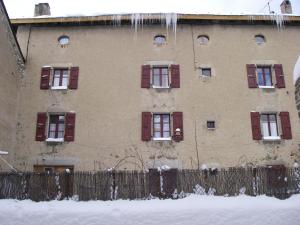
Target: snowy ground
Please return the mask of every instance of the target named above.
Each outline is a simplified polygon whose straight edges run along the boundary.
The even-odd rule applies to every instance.
[[[87,202],[63,201],[56,201],[36,203],[28,200],[23,201],[9,200],[0,200],[0,225],[66,225],[203,225],[290,225],[300,225],[300,195],[295,195],[286,200],[280,200],[264,196],[254,197],[245,196],[231,197],[223,197],[192,195],[188,197],[180,200],[156,200],[134,201],[119,200],[117,201],[91,201]]]

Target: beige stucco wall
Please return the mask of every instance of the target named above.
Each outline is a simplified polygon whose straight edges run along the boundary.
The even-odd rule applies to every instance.
[[[17,122],[17,113],[18,91],[18,81],[22,74],[22,66],[20,63],[21,57],[18,51],[17,46],[10,28],[9,23],[4,10],[0,2],[0,150],[7,151],[9,152],[9,155],[2,157],[12,163],[13,163],[16,136]],[[6,170],[8,169],[7,165],[0,160],[0,171]]]
[[[28,49],[28,57],[26,65],[26,73],[22,81],[20,93],[20,112],[19,116],[20,130],[17,140],[16,163],[19,169],[32,169],[34,164],[65,165],[74,165],[76,170],[94,170],[116,167],[120,169],[141,169],[167,165],[177,168],[197,168],[197,148],[200,165],[204,164],[221,167],[278,163],[292,164],[295,160],[299,160],[299,151],[300,131],[294,96],[294,89],[292,71],[300,46],[300,31],[298,27],[286,27],[282,32],[272,25],[219,25],[178,25],[176,39],[174,33],[170,30],[167,45],[158,47],[153,44],[153,37],[157,34],[166,34],[166,29],[160,26],[145,26],[136,33],[130,26],[113,27],[109,26],[43,27],[32,27],[28,43],[29,27],[19,27],[18,34],[22,49]],[[184,142],[141,142],[141,111],[162,112],[182,111],[184,119]],[[37,112],[53,112],[76,111],[75,141],[54,146],[35,141],[36,120]],[[281,141],[277,143],[266,143],[252,140],[250,117],[250,111],[290,111],[293,139]],[[167,90],[141,89],[141,64],[152,63],[154,61],[166,61],[180,64],[181,72],[181,88]],[[246,63],[270,64],[279,63],[283,64],[286,84],[286,88],[273,90],[249,89],[247,84]],[[40,90],[40,69],[44,65],[55,66],[79,66],[80,70],[78,90],[56,91]],[[194,68],[204,65],[211,66],[213,70],[213,77],[206,79],[199,77],[199,72]],[[63,49],[58,45],[57,38],[61,35],[68,35],[71,43]],[[209,45],[199,45],[196,39],[199,34],[207,34],[210,38]],[[254,40],[254,34],[264,34],[268,42],[258,47]],[[215,120],[217,128],[213,131],[206,128],[206,120]]]

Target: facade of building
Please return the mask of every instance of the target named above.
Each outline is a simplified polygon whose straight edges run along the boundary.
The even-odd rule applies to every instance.
[[[289,166],[300,160],[300,134],[299,119],[295,102],[295,87],[293,81],[293,69],[300,50],[300,17],[294,16],[275,17],[261,16],[238,16],[155,14],[142,16],[133,15],[85,17],[14,19],[12,23],[21,49],[26,58],[25,71],[18,81],[11,80],[13,87],[0,97],[6,101],[14,102],[14,108],[7,113],[8,119],[15,128],[11,133],[11,162],[17,170],[61,171],[67,168],[74,170],[135,169],[141,170],[165,166],[176,168],[192,168],[273,165]],[[283,19],[286,25],[281,27]],[[278,28],[273,24],[278,21]]]
[[[7,151],[11,153],[7,156],[3,156],[4,160],[13,161],[13,153],[16,146],[16,142],[17,128],[16,126],[17,122],[17,110],[19,82],[21,78],[24,65],[24,60],[21,52],[19,48],[13,32],[11,28],[10,21],[7,14],[6,10],[2,1],[0,1],[0,69],[1,67],[0,76],[0,151]],[[7,164],[0,160],[0,170],[5,170],[9,168]]]
[[[294,97],[293,72],[294,64],[299,52],[299,18],[293,16],[282,30],[278,30],[269,19],[263,18],[251,21],[245,16],[218,16],[187,18],[182,17],[178,19],[176,34],[158,24],[149,25],[135,31],[130,25],[126,25],[126,18],[120,21],[125,24],[120,26],[104,25],[103,20],[110,24],[108,17],[99,17],[92,23],[92,18],[85,17],[79,25],[74,18],[58,19],[44,18],[13,21],[18,27],[17,36],[23,52],[27,55],[26,68],[20,91],[19,113],[20,133],[17,139],[15,166],[23,170],[38,169],[57,169],[69,167],[78,170],[95,170],[112,168],[123,169],[144,169],[167,165],[174,168],[196,168],[206,165],[210,167],[220,167],[281,164],[290,165],[299,159],[299,122]]]

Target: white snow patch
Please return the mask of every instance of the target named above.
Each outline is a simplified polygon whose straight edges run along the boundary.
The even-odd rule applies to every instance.
[[[243,195],[235,197],[221,197],[201,195],[191,195],[183,199],[175,200],[160,200],[156,199],[140,201],[116,200],[118,201],[98,201],[78,202],[70,200],[43,202],[36,203],[29,200],[22,201],[12,200],[0,200],[0,224],[11,225],[38,225],[42,224],[61,225],[92,225],[96,224],[103,225],[118,225],[123,224],[129,225],[133,224],[140,225],[200,225],[254,225],[298,225],[300,220],[299,205],[300,199],[300,195],[295,195],[286,200],[280,200],[266,196],[252,197]]]
[[[294,168],[299,168],[299,165],[296,161],[293,165]]]
[[[294,68],[293,79],[294,77],[294,82],[295,84],[297,80],[300,76],[300,54]]]
[[[6,151],[0,151],[0,155],[7,155],[9,153]]]

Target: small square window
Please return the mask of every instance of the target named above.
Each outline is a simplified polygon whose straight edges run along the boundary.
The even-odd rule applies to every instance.
[[[215,121],[207,121],[207,128],[210,129],[215,129]]]
[[[211,68],[201,68],[200,71],[201,75],[205,77],[211,77]]]

